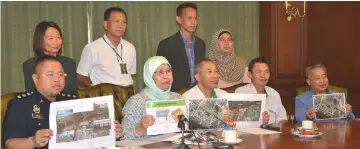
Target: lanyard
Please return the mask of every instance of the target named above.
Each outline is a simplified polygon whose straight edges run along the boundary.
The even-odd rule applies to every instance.
[[[105,43],[107,43],[110,48],[116,53],[117,57],[119,57],[121,61],[122,62],[123,62],[122,57],[123,53],[122,50],[123,52],[123,48],[122,44],[120,44],[121,48],[121,56],[116,52],[115,48],[114,48],[107,42],[106,41],[104,37],[102,37]],[[119,61],[119,60],[118,59],[118,61]]]
[[[217,98],[217,96],[214,90],[212,92],[212,98]]]

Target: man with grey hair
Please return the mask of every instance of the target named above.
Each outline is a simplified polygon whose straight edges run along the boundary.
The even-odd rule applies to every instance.
[[[315,119],[315,115],[317,111],[313,106],[313,100],[312,96],[314,95],[323,94],[331,94],[336,92],[328,89],[328,81],[327,72],[325,66],[321,64],[316,64],[306,68],[306,74],[307,78],[306,81],[309,86],[311,86],[311,88],[307,91],[297,96],[296,95],[295,104],[295,115],[297,123],[301,123],[304,120],[311,120]],[[350,119],[354,119],[355,117],[352,113],[352,108],[350,104],[346,104],[345,109],[346,107],[346,114]],[[343,119],[334,119],[336,120],[331,120],[334,121],[340,121]]]

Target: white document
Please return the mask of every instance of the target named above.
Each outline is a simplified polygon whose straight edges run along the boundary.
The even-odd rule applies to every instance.
[[[265,106],[266,94],[243,94],[237,93],[231,94],[229,93],[226,97],[227,99],[229,108],[232,112],[234,116],[233,119],[236,123],[236,128],[241,128],[260,127],[262,120],[262,114],[265,108]]]
[[[244,129],[239,129],[237,130],[243,132],[257,135],[268,134],[280,134],[281,132],[269,130],[258,128],[248,128]]]
[[[161,141],[168,141],[172,142],[177,140],[181,138],[182,138],[182,133],[174,133],[174,135],[168,137]],[[184,133],[184,136],[191,134],[189,133]]]
[[[179,119],[178,118],[179,115],[186,115],[186,101],[182,99],[178,99],[180,100],[169,100],[151,101],[147,101],[146,104],[146,114],[149,115],[153,115],[156,120],[154,125],[151,126],[147,128],[147,135],[153,135],[177,132],[181,131],[181,130],[178,126]]]
[[[114,109],[113,96],[102,96],[98,97],[83,99],[71,100],[51,103],[50,108],[49,121],[50,119],[50,129],[53,130],[53,136],[49,143],[49,149],[89,149],[105,147],[115,145]]]
[[[176,140],[175,138],[181,137],[181,133],[170,133],[168,134],[160,135],[153,137],[145,139],[131,140],[125,140],[117,141],[116,144],[117,146],[128,147],[137,147],[149,144],[151,144],[163,141],[170,141],[169,138],[174,138],[172,139]],[[183,134],[186,135],[187,133]]]

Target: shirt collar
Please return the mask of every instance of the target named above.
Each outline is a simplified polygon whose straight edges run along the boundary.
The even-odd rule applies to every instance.
[[[183,39],[185,44],[188,43],[190,43],[190,41],[188,41],[186,37],[183,35],[181,31],[179,31],[182,37],[182,39]],[[194,33],[193,35],[192,33],[192,40],[191,44],[192,44],[196,42],[195,37]]]
[[[115,47],[112,43],[107,37],[105,33],[103,36],[103,37],[107,43],[112,47],[110,48],[114,48],[115,50],[114,46]],[[120,45],[123,44],[123,37],[120,37],[120,44],[119,42]],[[119,47],[119,46],[118,45],[118,47]]]
[[[311,94],[313,95],[317,95],[316,94],[313,88],[311,88],[309,89]],[[327,90],[327,94],[331,94],[334,93],[334,92],[328,89]]]
[[[249,86],[253,91],[254,94],[258,94],[256,89],[254,85],[251,83],[250,82]],[[264,95],[265,93],[267,98],[268,96],[268,94],[266,90],[266,85],[264,88]]]
[[[217,98],[218,97],[215,91],[215,87],[212,91],[212,94],[211,98]],[[197,84],[196,86],[193,87],[196,87],[200,94],[201,93],[203,96],[203,98],[208,98],[206,97],[205,96],[203,92],[202,92],[198,86]]]
[[[39,103],[50,103],[54,101],[51,101],[48,99],[42,94],[38,91],[36,90],[34,93],[35,96],[40,97],[37,99],[41,99],[39,101]],[[56,102],[57,100],[57,96],[55,100]]]

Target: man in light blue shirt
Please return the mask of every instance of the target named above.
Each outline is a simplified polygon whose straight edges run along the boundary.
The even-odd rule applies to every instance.
[[[313,120],[316,122],[322,122],[339,121],[343,121],[347,119],[355,119],[355,117],[353,113],[352,112],[352,108],[350,104],[346,104],[345,109],[346,107],[346,112],[347,118],[343,119],[316,120],[315,118],[315,114],[317,111],[313,106],[313,95],[324,94],[330,94],[335,93],[335,91],[329,90],[328,87],[328,80],[326,68],[321,64],[316,64],[312,66],[311,66],[306,69],[306,74],[307,78],[306,83],[312,87],[307,91],[297,96],[296,95],[295,104],[295,115],[297,123],[301,123],[304,120]]]

